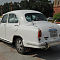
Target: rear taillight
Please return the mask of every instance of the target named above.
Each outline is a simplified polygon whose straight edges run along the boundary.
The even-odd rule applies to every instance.
[[[42,35],[42,34],[41,30],[38,30],[38,40]]]

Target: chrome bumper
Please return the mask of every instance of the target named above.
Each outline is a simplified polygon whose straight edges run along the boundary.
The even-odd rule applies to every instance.
[[[44,47],[48,46],[47,47],[55,46],[60,44],[60,40],[58,39],[59,40],[54,40],[42,42],[40,45],[41,46],[46,46]]]
[[[41,49],[46,48],[48,48],[52,46],[55,46],[60,44],[60,39],[54,39],[56,40],[52,39],[54,40],[45,40],[47,41],[43,40],[45,41],[38,43],[27,43],[27,45],[26,46],[34,48],[43,48]]]

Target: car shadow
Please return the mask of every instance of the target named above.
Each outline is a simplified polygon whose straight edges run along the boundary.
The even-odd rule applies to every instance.
[[[5,44],[10,47],[15,49],[14,45],[10,43],[8,43],[4,41],[0,40],[0,42],[4,43]]]
[[[31,49],[33,50],[29,53],[26,54],[28,55],[32,55],[34,57],[45,60],[60,60],[60,46],[54,46],[56,47],[52,47],[47,50],[43,49]]]
[[[39,58],[39,60],[41,59],[46,60],[60,60],[60,45],[52,47],[47,50],[43,49],[35,49],[31,48],[31,51],[26,53],[25,55],[31,56],[35,58],[35,57],[38,58]],[[5,44],[9,46],[10,47],[15,49],[15,47],[11,44],[9,44],[5,42],[3,42]],[[3,41],[0,41],[1,42]]]

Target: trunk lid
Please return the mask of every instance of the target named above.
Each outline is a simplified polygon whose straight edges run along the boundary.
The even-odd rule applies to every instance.
[[[42,32],[42,37],[45,37],[43,38],[47,37],[51,38],[56,37],[58,37],[59,27],[59,26],[53,23],[45,21],[35,21],[37,22],[34,21],[33,23],[34,27],[38,27]]]
[[[51,38],[55,38],[56,37],[57,39],[59,34],[60,36],[60,27],[56,24],[46,21],[33,21],[26,24],[28,26],[32,26],[36,27],[41,30],[42,34],[42,37],[40,38],[45,38],[46,37]]]

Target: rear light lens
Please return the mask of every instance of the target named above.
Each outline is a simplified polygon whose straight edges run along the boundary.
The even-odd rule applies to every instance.
[[[41,30],[38,30],[38,40],[42,35],[42,34]]]

